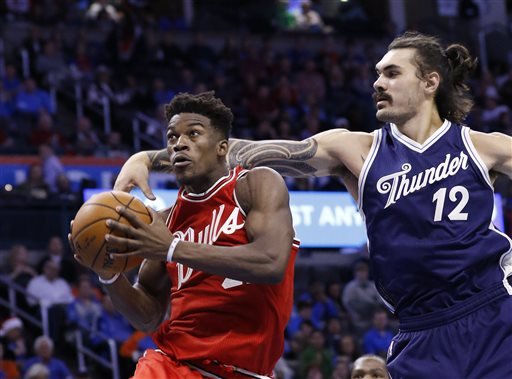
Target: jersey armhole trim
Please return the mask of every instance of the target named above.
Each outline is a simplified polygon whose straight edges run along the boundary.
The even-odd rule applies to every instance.
[[[364,220],[363,205],[364,187],[368,173],[370,169],[377,154],[378,149],[382,138],[382,129],[378,129],[375,133],[367,158],[363,164],[360,175],[358,181],[358,200],[357,204],[358,208],[362,215]]]
[[[244,217],[245,219],[247,216],[247,214],[239,202],[237,197],[236,190],[236,184],[235,187],[233,190],[233,197],[236,204],[240,211]],[[237,181],[242,178],[248,174],[249,170],[244,169],[237,175],[236,180]]]
[[[465,126],[461,130],[462,138],[463,142],[472,160],[481,173],[482,177],[492,190],[494,190],[489,174],[489,170],[481,158],[471,139],[470,134],[470,128]]]

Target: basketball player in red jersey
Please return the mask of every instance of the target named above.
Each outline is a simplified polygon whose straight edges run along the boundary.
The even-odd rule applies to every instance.
[[[147,351],[139,361],[133,378],[269,378],[283,350],[284,332],[293,304],[293,266],[298,245],[295,241],[287,189],[281,175],[268,168],[245,170],[239,167],[230,171],[226,161],[232,113],[212,92],[197,95],[181,94],[175,97],[165,110],[169,122],[167,132],[170,161],[177,180],[181,185],[176,203],[170,210],[160,213],[153,212],[153,224],[146,225],[127,209],[117,210],[133,224],[133,228],[111,220],[106,221],[112,229],[130,237],[122,238],[110,234],[105,237],[110,251],[129,249],[124,254],[145,257],[134,285],[122,274],[98,273],[116,307],[138,330],[154,331],[153,338],[159,349]]]

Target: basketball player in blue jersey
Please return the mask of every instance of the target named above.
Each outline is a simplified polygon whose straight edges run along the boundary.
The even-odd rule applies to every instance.
[[[479,379],[512,378],[512,242],[507,236],[495,229],[491,221],[493,210],[493,180],[497,172],[512,178],[512,138],[499,133],[487,134],[473,131],[461,124],[471,109],[472,103],[466,81],[476,64],[462,45],[451,45],[444,49],[436,38],[413,32],[407,32],[393,40],[384,56],[376,65],[377,78],[374,84],[377,119],[388,124],[373,133],[351,132],[339,129],[322,132],[301,142],[232,140],[228,158],[231,165],[257,166],[266,165],[275,168],[283,175],[306,176],[340,175],[358,204],[366,222],[372,270],[378,290],[387,305],[400,319],[400,331],[391,344],[388,354],[388,367],[392,378]],[[138,152],[126,162],[115,188],[127,190],[138,185],[148,197],[153,197],[147,183],[149,170],[166,171],[168,158],[164,151]]]

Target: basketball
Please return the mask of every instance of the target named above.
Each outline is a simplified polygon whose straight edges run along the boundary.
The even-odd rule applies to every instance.
[[[112,219],[124,224],[130,225],[129,221],[117,213],[115,209],[118,206],[124,206],[143,221],[149,224],[152,220],[150,212],[141,201],[128,193],[117,191],[108,191],[94,195],[86,202],[81,206],[74,219],[71,234],[71,239],[75,248],[75,253],[81,257],[83,264],[97,271],[102,271],[115,273],[127,271],[139,266],[144,259],[136,257],[125,258],[121,257],[111,258],[107,252],[107,248],[105,238],[105,234],[111,234],[110,229],[106,224],[106,219]],[[123,237],[127,236],[116,233],[111,233]],[[115,251],[115,253],[122,253],[122,251]]]

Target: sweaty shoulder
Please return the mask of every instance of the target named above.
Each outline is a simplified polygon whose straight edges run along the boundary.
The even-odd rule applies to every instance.
[[[250,170],[241,178],[238,181],[235,188],[237,199],[243,210],[247,213],[256,202],[260,203],[262,199],[266,199],[269,201],[276,196],[280,197],[284,195],[288,197],[287,187],[281,175],[271,168],[265,167],[258,167]]]
[[[470,133],[471,140],[479,155],[489,170],[494,170],[505,174],[511,176],[512,146],[512,137],[498,132],[492,133],[484,133],[472,130]]]

